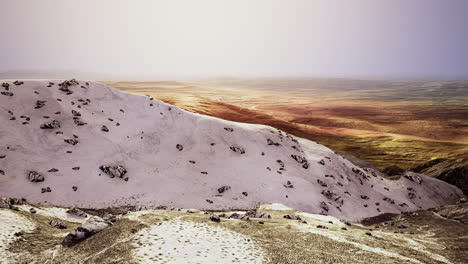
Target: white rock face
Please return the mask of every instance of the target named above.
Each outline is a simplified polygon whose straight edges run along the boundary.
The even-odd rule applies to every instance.
[[[397,212],[437,206],[451,202],[463,196],[459,189],[438,180],[419,175],[423,183],[403,177],[396,181],[385,180],[377,172],[364,171],[326,147],[311,141],[294,137],[267,126],[236,123],[187,112],[165,103],[142,96],[125,93],[99,83],[71,82],[62,91],[57,84],[63,81],[28,81],[21,85],[14,85],[12,81],[4,81],[10,83],[9,90],[13,95],[0,95],[0,157],[0,170],[5,172],[0,177],[0,196],[23,197],[34,202],[64,206],[99,208],[132,205],[142,208],[154,208],[161,205],[184,208],[209,209],[250,209],[266,203],[280,203],[292,208],[314,213],[324,213],[348,220],[354,220],[387,212]],[[27,175],[32,170],[44,175],[43,182],[30,182]],[[111,166],[113,173],[104,173],[101,166]],[[66,139],[76,139],[76,144],[68,144]],[[217,190],[224,186],[230,186],[221,193]],[[50,192],[40,192],[49,186]],[[41,129],[44,124],[53,124]]]

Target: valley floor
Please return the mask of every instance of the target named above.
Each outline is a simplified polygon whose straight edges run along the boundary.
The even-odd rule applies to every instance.
[[[300,212],[275,204],[261,207],[259,211],[271,214],[271,219],[263,219],[252,218],[248,221],[223,218],[234,212],[206,212],[194,210],[163,210],[130,212],[118,215],[114,224],[77,245],[69,248],[62,248],[61,243],[66,234],[77,227],[84,221],[67,215],[64,208],[49,207],[27,204],[18,206],[19,211],[8,209],[0,209],[0,258],[3,263],[177,263],[372,263],[463,263],[468,257],[468,205],[465,203],[436,209],[400,215],[384,215],[363,221],[367,225],[345,223],[333,217]],[[67,225],[67,229],[57,229],[48,224],[52,220],[59,220]],[[298,215],[302,220],[290,220],[282,217],[286,215]],[[211,221],[210,215],[222,215],[219,223]],[[87,212],[101,215],[105,212],[92,210]],[[35,209],[37,213],[30,213],[31,208]]]

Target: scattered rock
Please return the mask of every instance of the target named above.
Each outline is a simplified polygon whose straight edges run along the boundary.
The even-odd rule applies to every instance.
[[[64,139],[64,143],[65,142],[69,144],[74,145],[78,144],[79,141],[76,139]]]
[[[107,126],[103,125],[102,124],[101,131],[105,132],[109,132],[109,130]]]
[[[239,147],[231,146],[230,149],[235,152],[242,154],[245,154],[245,150],[243,148]]]
[[[76,208],[74,208],[67,210],[66,213],[72,216],[82,218],[86,218],[87,216],[87,214],[81,210]]]
[[[23,204],[23,200],[18,199],[14,198],[0,198],[0,208],[9,209],[10,209],[14,210],[16,208],[15,205],[21,205]]]
[[[75,125],[79,126],[83,126],[87,124],[88,123],[84,122],[78,118],[74,118],[74,121]]]
[[[37,100],[36,102],[35,109],[39,109],[45,106],[46,101]]]
[[[127,171],[124,166],[118,165],[109,165],[111,166],[106,165],[102,165],[98,168],[100,168],[100,170],[108,175],[112,178],[116,177],[119,178],[123,178]]]
[[[245,220],[246,221],[250,220],[250,217],[245,214],[243,214],[233,213],[233,215],[232,213],[230,217],[229,215],[229,219]]]
[[[220,194],[225,192],[231,189],[231,187],[229,186],[223,186],[219,188],[218,189],[218,193],[220,193]]]
[[[328,229],[328,227],[321,225],[317,225],[316,228],[321,229]]]
[[[45,187],[47,188],[41,188],[41,193],[51,192],[51,188],[49,187]]]
[[[22,231],[14,233],[14,236],[19,237],[19,236],[23,236],[25,233]]]
[[[294,215],[286,215],[284,216],[283,217],[283,218],[293,220],[302,220],[300,216]]]
[[[219,216],[217,215],[213,215],[209,217],[210,220],[214,222],[220,222],[221,220]]]
[[[81,115],[81,113],[75,110],[70,111],[72,112],[73,116],[78,117],[82,116]]]
[[[317,183],[323,187],[327,187],[327,184],[323,181],[319,179],[317,179]]]
[[[39,127],[42,129],[53,129],[60,128],[61,126],[60,122],[56,120],[53,120],[53,121],[46,123],[43,124]]]
[[[182,151],[183,150],[183,146],[181,144],[177,144],[176,146],[177,150]]]
[[[29,212],[30,210],[30,214],[31,213],[35,214],[36,212],[37,211],[33,208],[30,208]]]
[[[293,184],[289,181],[288,180],[286,184],[284,184],[282,185],[286,188],[294,188]]]
[[[58,172],[59,170],[55,168],[51,168],[53,169],[48,170],[48,172]]]
[[[66,229],[67,227],[67,225],[62,222],[54,220],[51,220],[49,224],[55,228],[62,229]]]
[[[419,184],[422,184],[423,182],[422,178],[420,176],[414,175],[404,175],[404,179],[405,178],[411,181],[415,182]]]
[[[267,145],[281,146],[280,145],[282,144],[272,141],[274,140],[272,140],[268,138],[267,141]]]
[[[327,212],[329,211],[329,207],[328,206],[325,202],[321,202],[320,207]]]
[[[271,219],[271,215],[267,214],[269,213],[262,212],[258,212],[254,210],[250,211],[249,211],[244,215],[247,216],[250,218],[258,218]]]
[[[78,188],[77,186],[72,186],[72,190],[76,192]]]
[[[39,173],[35,171],[29,171],[28,176],[29,181],[32,182],[43,182],[45,180],[44,176]]]

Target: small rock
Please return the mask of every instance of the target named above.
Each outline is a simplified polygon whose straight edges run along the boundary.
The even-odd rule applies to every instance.
[[[40,127],[42,129],[53,129],[60,128],[61,125],[59,121],[55,120],[52,121],[47,123],[42,124]]]
[[[102,171],[108,175],[112,178],[116,177],[119,178],[123,178],[123,177],[127,172],[127,171],[124,166],[118,165],[109,166],[105,165],[102,165],[99,167],[101,171]]]
[[[294,215],[286,215],[284,216],[283,217],[283,218],[293,220],[302,220],[300,216]]]
[[[66,213],[72,216],[82,218],[86,218],[87,216],[87,214],[81,210],[76,208],[74,208],[67,210]]]
[[[229,186],[223,186],[219,188],[218,189],[218,193],[220,193],[220,194],[225,192],[231,189],[231,187]]]
[[[44,176],[43,176],[37,172],[35,171],[29,171],[28,176],[29,181],[32,182],[43,182],[45,180]]]
[[[221,220],[219,216],[217,215],[213,215],[209,217],[210,220],[214,222],[220,222]]]
[[[78,144],[79,141],[76,139],[64,139],[64,143],[65,142],[69,144],[74,145]]]
[[[54,220],[51,220],[49,224],[54,227],[60,229],[66,229],[67,227],[67,225],[62,222]]]
[[[51,192],[51,188],[49,187],[45,187],[47,188],[41,188],[41,193]]]

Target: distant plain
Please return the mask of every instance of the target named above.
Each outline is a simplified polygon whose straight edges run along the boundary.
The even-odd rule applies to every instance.
[[[191,112],[199,113],[234,121],[269,125],[297,136],[310,139],[326,145],[336,151],[368,161],[381,169],[393,165],[407,169],[436,158],[466,158],[468,151],[468,81],[393,81],[337,79],[230,79],[225,78],[178,82],[174,81],[140,82],[103,82],[124,91],[151,96]]]

